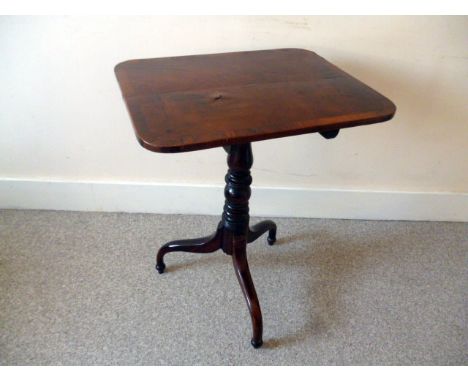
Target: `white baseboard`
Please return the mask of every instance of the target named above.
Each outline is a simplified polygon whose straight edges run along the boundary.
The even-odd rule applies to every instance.
[[[133,183],[111,183],[8,179],[0,179],[0,209],[40,209],[86,211],[138,212],[172,214],[196,214],[219,215],[222,210],[224,199],[222,186]],[[253,187],[251,202],[251,216],[268,216],[386,220],[468,221],[468,193],[367,191],[323,189],[275,188]]]

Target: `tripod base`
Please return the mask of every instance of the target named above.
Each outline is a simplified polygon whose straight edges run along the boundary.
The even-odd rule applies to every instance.
[[[179,240],[171,241],[163,245],[159,250],[157,256],[156,269],[160,274],[164,273],[166,266],[163,260],[164,256],[170,252],[208,253],[214,252],[221,249],[228,255],[232,255],[231,245],[222,245],[230,243],[229,239],[233,236],[230,232],[224,229],[222,221],[220,222],[216,231],[211,235],[204,237],[192,239]],[[246,238],[247,243],[251,243],[268,231],[267,241],[269,245],[273,245],[276,241],[276,232],[277,228],[275,223],[270,220],[265,220],[249,228]]]
[[[263,342],[262,338],[263,324],[261,310],[248,265],[246,252],[247,244],[253,242],[268,231],[267,241],[270,246],[276,242],[276,224],[270,220],[265,220],[249,228],[249,212],[248,201],[251,193],[250,186],[252,179],[250,175],[250,170],[253,160],[250,143],[224,147],[227,153],[229,170],[225,178],[226,182],[224,193],[226,197],[222,218],[215,232],[209,236],[195,239],[171,241],[162,246],[159,250],[157,256],[156,268],[159,273],[164,273],[166,266],[164,262],[164,256],[170,252],[210,253],[220,249],[232,257],[233,265],[250,313],[253,333],[251,343],[254,348],[262,347]]]
[[[222,221],[218,224],[218,228],[212,235],[205,237],[193,239],[171,241],[162,246],[158,252],[157,256],[156,269],[160,274],[164,273],[166,266],[163,259],[166,254],[170,252],[175,252],[210,253],[220,249],[233,258],[234,269],[248,306],[252,320],[253,332],[251,343],[254,348],[259,348],[263,345],[262,335],[263,327],[260,307],[248,265],[246,254],[246,249],[247,243],[251,243],[268,231],[267,241],[269,245],[273,245],[276,240],[276,224],[270,220],[265,220],[253,226],[244,234],[234,234],[230,231],[225,229]]]

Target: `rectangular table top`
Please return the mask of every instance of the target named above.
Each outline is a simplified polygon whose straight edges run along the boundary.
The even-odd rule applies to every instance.
[[[391,101],[313,52],[301,49],[276,49],[255,51],[134,60],[122,62],[115,67],[115,72],[139,142],[147,149],[159,152],[176,152],[196,150],[315,132],[324,132],[349,127],[386,121],[393,117],[396,107]]]

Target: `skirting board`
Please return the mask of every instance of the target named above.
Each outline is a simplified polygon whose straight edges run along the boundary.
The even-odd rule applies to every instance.
[[[10,179],[0,179],[0,209],[36,209],[90,211],[131,212],[174,214],[197,214],[220,215],[224,201],[223,186],[133,183],[83,182]],[[252,216],[267,216],[350,219],[394,220],[463,221],[468,221],[468,194],[462,193],[430,192],[397,192],[354,190],[282,188],[253,187],[250,206]]]

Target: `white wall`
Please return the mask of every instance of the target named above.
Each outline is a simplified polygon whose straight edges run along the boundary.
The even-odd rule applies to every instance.
[[[158,154],[144,150],[137,143],[112,70],[116,63],[129,59],[287,47],[297,47],[313,50],[391,99],[398,107],[395,118],[387,123],[343,130],[337,139],[328,141],[314,134],[253,143],[255,161],[253,171],[255,186],[301,188],[312,191],[325,189],[428,193],[466,193],[468,189],[468,120],[467,116],[468,72],[467,53],[468,17],[329,17],[323,16],[273,17],[0,17],[0,180],[8,183],[9,196],[0,201],[0,207],[27,207],[31,205],[17,195],[12,184],[17,180],[55,180],[67,182],[136,182],[221,185],[225,171],[225,152],[220,148],[181,154]],[[55,208],[52,202],[44,207]]]

